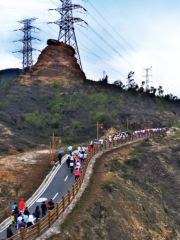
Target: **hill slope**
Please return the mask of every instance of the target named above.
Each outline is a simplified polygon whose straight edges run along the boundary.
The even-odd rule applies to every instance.
[[[126,129],[126,125],[127,117],[129,120],[129,130],[148,127],[159,127],[168,124],[178,123],[180,120],[180,108],[179,101],[167,101],[162,98],[158,97],[142,92],[138,92],[134,90],[128,91],[123,90],[116,86],[107,84],[103,82],[95,82],[85,79],[85,75],[81,70],[74,55],[74,51],[71,47],[58,42],[54,40],[49,40],[48,45],[39,57],[38,62],[19,76],[10,81],[0,84],[0,123],[3,127],[0,130],[0,148],[1,152],[8,152],[9,148],[13,148],[18,151],[27,148],[33,148],[43,143],[48,144],[49,138],[53,132],[58,136],[61,136],[64,143],[84,142],[96,137],[96,127],[95,125],[97,121],[104,124],[104,129],[99,131],[101,136],[108,128],[115,127],[118,131]],[[8,129],[11,134],[5,130],[3,129]]]

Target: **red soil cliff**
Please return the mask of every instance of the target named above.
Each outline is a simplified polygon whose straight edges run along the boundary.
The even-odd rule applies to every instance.
[[[76,58],[75,57],[75,50],[70,46],[56,40],[50,40],[47,41],[48,46],[43,50],[39,57],[37,62],[34,66],[30,67],[25,71],[24,75],[21,75],[21,80],[24,82],[32,82],[32,80],[39,80],[47,82],[61,81],[65,82],[69,80],[76,80],[80,81],[86,79],[86,77],[83,71],[81,70]]]

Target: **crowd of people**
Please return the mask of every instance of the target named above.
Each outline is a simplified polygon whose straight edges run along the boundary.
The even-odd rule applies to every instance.
[[[12,230],[13,226],[13,224],[18,232],[19,232],[22,227],[25,228],[31,226],[37,222],[38,218],[42,217],[42,218],[46,215],[47,211],[47,210],[51,210],[55,207],[52,199],[49,200],[47,204],[46,203],[44,200],[39,208],[39,206],[36,206],[35,212],[31,214],[27,206],[25,206],[25,203],[23,198],[19,201],[18,205],[16,202],[12,205],[11,210],[11,218],[12,222],[7,229],[7,238],[9,238],[14,235],[13,234]],[[40,209],[41,207],[41,211]]]
[[[129,131],[124,131],[119,133],[117,132],[113,134],[110,134],[107,139],[106,137],[105,139],[101,138],[99,139],[98,144],[103,144],[104,142],[108,142],[108,141],[110,142],[119,140],[124,139],[129,136],[135,136],[141,134],[145,134],[151,132],[155,133],[161,131],[165,131],[169,128],[165,127],[161,127],[163,128],[151,128],[139,129],[133,132],[134,133],[127,132]]]
[[[85,145],[79,145],[77,149],[78,150],[73,151],[69,151],[66,162],[67,164],[68,169],[70,169],[71,174],[75,173],[75,180],[77,180],[79,178],[82,166],[87,157],[88,151]],[[59,163],[61,164],[62,154],[60,154],[62,153],[58,154]]]

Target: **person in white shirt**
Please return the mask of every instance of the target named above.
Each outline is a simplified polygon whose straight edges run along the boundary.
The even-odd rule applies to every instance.
[[[27,222],[27,227],[34,225],[36,221],[35,213],[31,214],[33,215],[29,215],[28,224]]]
[[[86,149],[84,145],[82,147],[82,152],[85,153]]]
[[[109,136],[109,142],[113,141],[112,140],[112,136],[110,134]]]
[[[80,153],[82,150],[82,148],[80,144],[77,149]]]

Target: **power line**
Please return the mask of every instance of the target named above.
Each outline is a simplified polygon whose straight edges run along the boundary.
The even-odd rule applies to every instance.
[[[113,39],[114,42],[116,42],[116,44],[122,48],[130,57],[134,58],[120,43],[104,28],[90,13],[89,13],[89,16],[94,20],[92,21],[96,22],[96,24],[100,26],[106,33],[111,39]]]
[[[93,9],[101,16],[104,20],[111,28],[112,30],[113,28],[114,33],[115,31],[117,35],[125,42],[126,42],[126,43],[132,50],[136,52],[132,46],[125,40],[125,38],[120,35],[118,31],[117,33],[117,31],[107,20],[98,10],[94,7],[90,1],[88,1],[88,2]]]
[[[93,52],[88,48],[81,42],[80,42],[83,47],[89,51],[87,52],[89,52],[97,58],[99,59],[103,62],[108,66],[110,65],[106,63],[103,59]],[[111,67],[113,70],[119,74],[119,73],[120,72],[115,69]],[[123,77],[125,77],[124,75]]]

